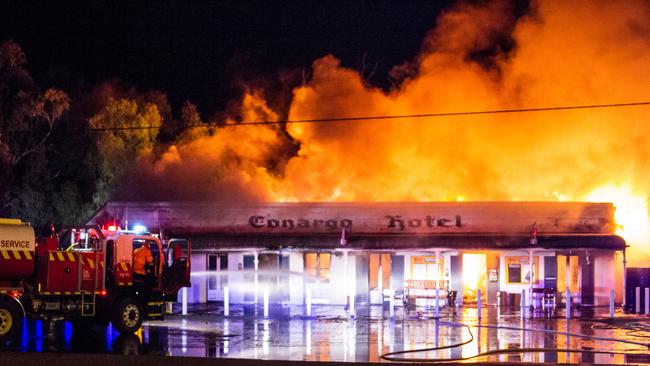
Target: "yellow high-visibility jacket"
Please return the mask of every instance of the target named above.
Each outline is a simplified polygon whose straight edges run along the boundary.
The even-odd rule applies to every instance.
[[[135,250],[133,254],[133,270],[134,274],[146,275],[146,271],[145,266],[153,264],[153,258],[152,254],[150,250],[147,246],[143,245]]]

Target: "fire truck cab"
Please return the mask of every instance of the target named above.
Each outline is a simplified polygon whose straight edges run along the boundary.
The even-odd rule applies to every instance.
[[[160,239],[147,233],[128,231],[117,231],[106,236],[105,247],[107,301],[99,304],[106,314],[111,313],[111,320],[115,328],[122,332],[133,332],[139,328],[143,319],[159,319],[163,317],[165,300],[175,299],[180,288],[190,286],[190,241],[182,239],[170,239],[164,247]],[[154,261],[143,278],[138,278],[134,273],[134,252],[146,244]]]
[[[0,249],[0,339],[6,339],[13,335],[25,316],[50,320],[69,319],[76,323],[92,321],[107,324],[110,320],[117,331],[124,333],[134,333],[145,319],[161,319],[164,315],[165,302],[174,301],[180,288],[190,286],[191,243],[184,239],[171,239],[164,244],[156,235],[139,231],[102,230],[98,227],[92,227],[69,229],[51,237],[40,239],[34,247],[34,235],[32,227],[17,220],[9,221],[0,222],[0,242],[5,243],[5,249]],[[152,263],[145,276],[133,276],[134,251],[146,244],[151,252]]]

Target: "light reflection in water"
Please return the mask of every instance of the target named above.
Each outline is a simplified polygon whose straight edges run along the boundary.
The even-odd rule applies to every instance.
[[[43,350],[43,328],[42,330],[43,325],[41,320],[37,320],[34,322],[35,332],[35,351],[38,352],[42,352]]]
[[[348,341],[348,329],[346,328],[343,333],[344,338],[343,341],[343,361],[346,362],[348,361],[348,350],[349,346]]]
[[[135,354],[184,355],[193,356],[280,359],[286,360],[368,362],[380,361],[380,355],[386,352],[442,346],[460,343],[470,337],[467,328],[449,325],[451,321],[471,323],[477,320],[475,312],[460,308],[457,314],[445,313],[441,322],[421,314],[394,321],[381,317],[381,312],[364,310],[352,321],[342,309],[340,317],[317,317],[309,319],[298,317],[271,317],[267,319],[251,316],[234,316],[227,319],[217,315],[206,315],[190,317],[171,316],[165,321],[146,322],[140,333],[142,337],[117,335],[110,326],[96,329],[86,335],[63,321],[52,327],[41,321],[27,321],[25,329],[14,350],[65,352],[109,352]],[[473,324],[471,328],[475,341],[463,347],[404,355],[404,358],[425,357],[436,359],[455,357],[470,357],[489,350],[531,347],[558,350],[484,356],[471,361],[535,362],[560,363],[566,362],[607,363],[623,363],[626,359],[623,355],[577,353],[568,351],[572,349],[625,349],[630,347],[607,341],[590,340],[567,334],[577,333],[626,338],[625,330],[593,330],[590,322],[576,319],[569,322],[562,318],[536,319],[522,319],[516,314],[502,314],[503,324],[515,328],[537,329],[541,332],[523,331],[519,329],[495,329],[496,312],[493,316],[485,316],[481,325]],[[552,335],[547,331],[557,331],[561,333]]]
[[[65,321],[67,322],[64,322],[64,335],[65,345],[65,349],[68,350],[70,349],[70,341],[72,337],[72,325],[69,321]]]
[[[263,352],[265,356],[269,354],[269,345],[270,341],[269,326],[269,321],[264,319],[263,324],[262,342],[263,348]]]
[[[356,328],[354,322],[353,322],[349,329],[350,334],[349,339],[349,344],[350,356],[351,356],[353,360],[356,355],[356,343],[357,345],[356,338]]]
[[[29,332],[27,320],[25,317],[23,320],[23,331],[21,339],[21,350],[24,351],[28,350]]]
[[[183,354],[187,353],[187,335],[186,331],[182,331],[181,338],[181,348]],[[187,321],[188,320],[184,319],[181,321],[183,326],[187,325]]]
[[[230,339],[229,337],[225,337],[223,343],[223,351],[224,355],[227,355],[229,351],[229,347]],[[229,335],[230,333],[229,321],[228,319],[224,319],[223,330],[223,334],[225,335]]]
[[[312,353],[312,321],[311,319],[307,319],[305,323],[305,328],[306,332],[305,337],[305,347],[306,345],[305,354],[307,355],[311,355]]]
[[[113,327],[111,323],[108,323],[110,324],[106,327],[106,331],[105,333],[107,348],[109,351],[113,351]]]

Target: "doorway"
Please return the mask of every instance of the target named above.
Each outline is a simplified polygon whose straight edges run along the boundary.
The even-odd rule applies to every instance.
[[[256,255],[243,255],[243,267],[244,273],[243,277],[244,283],[244,302],[248,303],[253,302],[257,300],[255,289],[256,291],[255,282],[255,261]]]
[[[579,279],[580,261],[578,255],[569,255],[557,254],[557,288],[558,292],[565,292],[568,283],[570,293],[576,293],[579,291]]]
[[[462,253],[462,272],[463,294],[463,302],[474,303],[477,301],[477,294],[479,289],[482,291],[482,302],[485,303],[487,286],[487,255],[484,253]]]
[[[228,286],[228,281],[227,274],[221,274],[219,272],[228,270],[228,254],[207,254],[207,261],[208,280],[207,287],[207,301],[219,301],[223,300],[223,288]]]
[[[578,302],[583,305],[595,305],[595,270],[592,257],[588,251],[574,251],[568,255],[557,254],[557,285],[558,291],[564,292],[568,283],[570,292],[573,294],[573,300]]]
[[[390,254],[380,253],[371,253],[369,256],[368,283],[370,294],[370,300],[371,304],[383,304],[383,289],[388,289],[391,285],[391,258]]]

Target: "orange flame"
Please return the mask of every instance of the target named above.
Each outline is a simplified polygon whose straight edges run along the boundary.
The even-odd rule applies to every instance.
[[[246,197],[274,201],[307,201],[594,200],[615,202],[619,231],[633,246],[636,260],[648,260],[649,245],[647,200],[650,193],[650,107],[641,107],[473,116],[419,120],[411,119],[313,124],[289,124],[285,135],[277,126],[227,127],[185,145],[176,146],[155,163],[157,175],[166,175],[172,187],[192,179],[192,187],[212,187],[224,197]],[[627,102],[649,99],[650,72],[650,4],[640,1],[585,1],[573,2],[533,2],[526,16],[517,16],[506,2],[489,2],[485,5],[463,4],[443,14],[424,42],[423,51],[414,62],[395,67],[409,75],[388,92],[369,85],[356,71],[342,67],[333,55],[314,61],[312,79],[293,91],[293,100],[288,111],[288,119],[304,119],[388,115]],[[241,104],[245,120],[277,120],[279,113],[272,111],[262,97],[254,92],[246,95]],[[275,160],[292,140],[299,144],[298,152],[279,162]],[[512,40],[512,50],[502,50],[502,39]],[[240,194],[232,196],[233,186]]]
[[[631,247],[630,257],[633,265],[649,265],[640,263],[648,262],[648,244],[650,241],[650,219],[649,215],[647,194],[632,191],[628,185],[614,186],[616,185],[607,185],[598,188],[586,198],[587,201],[598,202],[612,202],[616,208],[615,217],[617,225],[616,234],[622,236]]]

